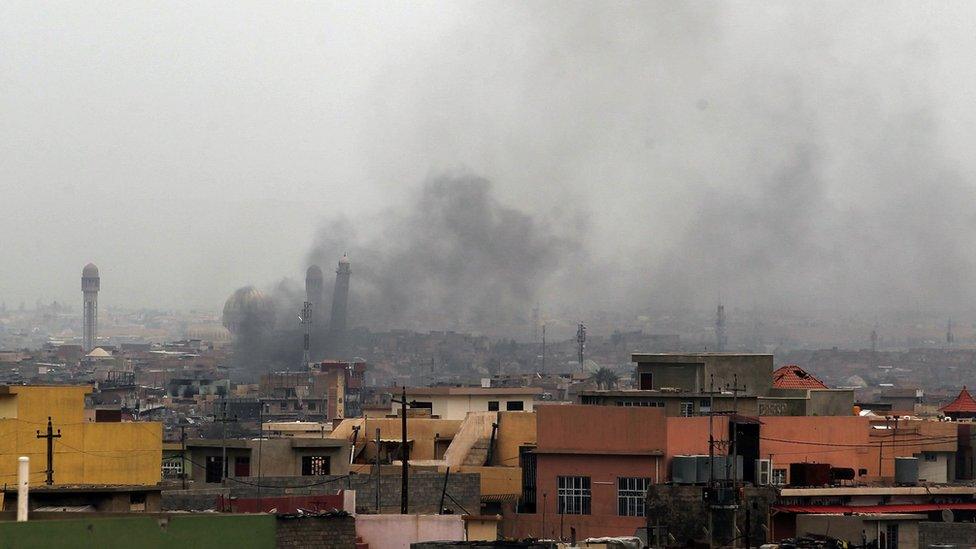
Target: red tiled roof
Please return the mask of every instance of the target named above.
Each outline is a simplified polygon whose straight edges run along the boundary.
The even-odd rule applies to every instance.
[[[954,401],[939,410],[943,412],[957,412],[976,413],[976,402],[964,385],[964,387]]]
[[[807,372],[797,365],[791,364],[781,367],[773,372],[773,387],[781,389],[828,389],[828,387],[820,380]]]

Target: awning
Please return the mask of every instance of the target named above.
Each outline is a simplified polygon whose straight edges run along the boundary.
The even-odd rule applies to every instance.
[[[810,505],[775,505],[770,509],[779,512],[802,514],[874,514],[897,513],[915,513],[947,510],[969,510],[976,511],[976,503],[930,503],[926,504],[899,504],[855,506],[845,505],[828,505],[824,506]]]

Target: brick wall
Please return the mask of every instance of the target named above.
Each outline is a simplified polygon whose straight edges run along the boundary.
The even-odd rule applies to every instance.
[[[355,547],[356,531],[354,516],[334,516],[278,517],[276,529],[276,547],[281,548],[341,549]]]

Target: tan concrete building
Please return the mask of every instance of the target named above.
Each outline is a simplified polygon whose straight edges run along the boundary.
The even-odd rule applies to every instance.
[[[192,471],[188,476],[197,484],[221,483],[223,458],[226,447],[227,464],[226,476],[232,478],[343,475],[349,472],[350,451],[349,443],[343,440],[331,438],[305,438],[296,437],[272,439],[229,439],[225,441],[218,439],[188,440],[186,444]]]

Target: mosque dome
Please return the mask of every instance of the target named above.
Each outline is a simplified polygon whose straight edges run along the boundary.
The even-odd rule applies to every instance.
[[[267,295],[252,286],[246,286],[236,290],[225,302],[222,319],[224,326],[233,334],[239,334],[244,327],[270,331],[274,324],[275,314],[273,302]]]

